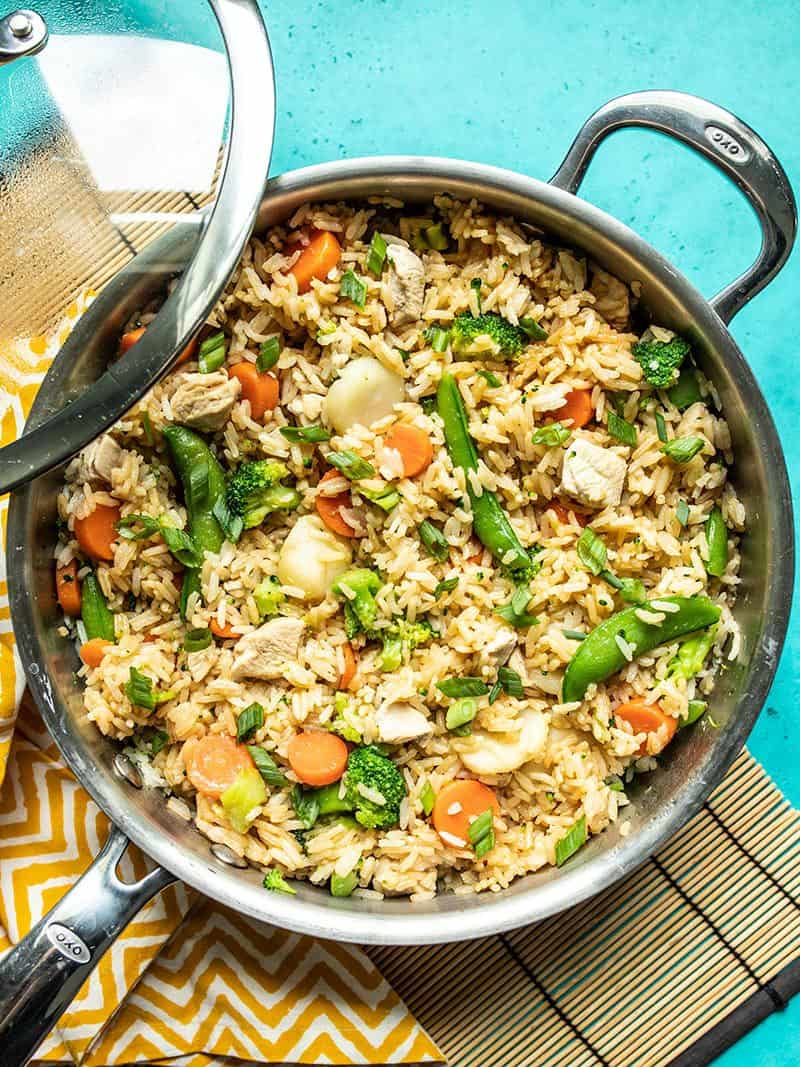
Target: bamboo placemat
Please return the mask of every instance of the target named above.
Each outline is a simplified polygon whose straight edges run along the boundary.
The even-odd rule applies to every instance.
[[[800,818],[754,758],[744,751],[698,815],[659,853],[622,884],[558,916],[514,932],[472,942],[421,948],[370,948],[366,950],[455,1067],[696,1067],[707,1063],[800,989]]]

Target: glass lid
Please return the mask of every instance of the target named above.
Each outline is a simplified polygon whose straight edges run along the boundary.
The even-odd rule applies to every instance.
[[[64,343],[76,321],[96,316],[98,328],[107,329],[111,305],[104,298],[112,278],[131,287],[160,257],[140,252],[158,237],[177,267],[158,298],[149,302],[137,343],[121,358],[117,342],[129,323],[115,321],[116,341],[107,345],[107,367],[96,382],[64,395],[64,408],[0,453],[0,493],[66,460],[125,412],[192,341],[225,284],[251,232],[269,166],[274,126],[273,68],[264,26],[255,0],[113,0],[40,0],[34,9],[3,9],[0,1],[0,378],[35,381]]]

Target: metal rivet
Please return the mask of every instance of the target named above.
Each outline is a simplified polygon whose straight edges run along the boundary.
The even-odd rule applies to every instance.
[[[8,25],[13,36],[19,39],[23,39],[31,34],[33,29],[33,25],[29,16],[22,12],[16,12],[9,17]]]
[[[113,764],[116,773],[134,787],[141,790],[143,784],[141,775],[130,760],[124,753],[120,752],[114,757]]]
[[[227,865],[241,869],[248,866],[246,861],[235,853],[226,845],[219,843],[215,843],[210,846],[211,853],[221,862]]]

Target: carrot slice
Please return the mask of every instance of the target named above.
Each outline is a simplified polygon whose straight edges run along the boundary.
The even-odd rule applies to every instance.
[[[623,703],[613,710],[613,717],[627,722],[635,733],[656,733],[666,726],[666,738],[658,751],[666,747],[675,735],[677,728],[677,720],[663,711],[658,703],[649,704],[640,698]],[[646,755],[648,750],[647,738],[640,747],[637,755]]]
[[[341,247],[336,237],[328,231],[317,231],[296,262],[290,269],[290,273],[297,279],[298,293],[305,293],[310,289],[312,279],[324,279],[332,268],[338,264],[341,254]]]
[[[548,509],[554,512],[562,524],[570,524],[572,515],[581,527],[585,527],[588,523],[589,519],[588,515],[571,507],[567,507],[559,503],[553,502],[548,503]]]
[[[56,568],[56,588],[58,601],[65,615],[72,616],[78,616],[81,611],[81,595],[80,584],[77,576],[78,568],[77,561],[73,559],[68,564]]]
[[[342,647],[344,663],[344,667],[339,680],[338,690],[343,690],[347,689],[355,676],[358,663],[356,654],[351,644],[347,641]]]
[[[356,536],[356,532],[345,520],[341,515],[340,508],[352,508],[352,499],[349,489],[334,496],[324,496],[318,493],[315,502],[316,509],[320,517],[328,528],[343,537],[352,538]],[[330,469],[320,480],[319,485],[332,479],[342,477],[338,469]]]
[[[433,457],[433,447],[429,436],[426,431],[416,426],[404,424],[398,424],[392,428],[384,439],[384,447],[398,451],[402,459],[404,477],[413,477],[423,472],[431,464]]]
[[[125,354],[139,341],[146,331],[146,327],[143,326],[123,334],[120,339],[118,347],[118,351],[120,356]]]
[[[241,635],[233,630],[232,626],[228,625],[221,627],[213,618],[209,624],[209,628],[214,636],[220,639],[224,639],[228,640],[233,639],[238,639]]]
[[[93,638],[82,645],[79,652],[79,656],[84,663],[90,667],[95,668],[99,666],[105,654],[107,648],[113,647],[114,643],[102,638]]]
[[[247,361],[243,361],[228,369],[228,374],[240,381],[242,389],[242,397],[250,402],[251,414],[254,420],[258,421],[262,420],[265,413],[277,406],[279,398],[279,384],[274,375],[267,373],[259,373],[255,365]]]
[[[218,798],[232,785],[241,771],[253,767],[253,762],[245,746],[238,744],[231,736],[218,734],[204,736],[191,748],[186,767],[188,778],[198,792]]]
[[[310,731],[306,731],[293,736],[289,743],[288,756],[290,766],[300,781],[307,785],[320,786],[330,784],[340,779],[345,770],[349,753],[346,743],[336,734]]]
[[[491,808],[497,816],[501,812],[494,790],[474,779],[457,779],[450,782],[441,789],[436,798],[432,814],[433,825],[442,838],[446,844],[456,847],[465,847],[469,842],[468,832],[471,822],[484,812]]]
[[[111,561],[114,557],[114,543],[119,537],[115,524],[119,521],[121,512],[119,506],[98,505],[93,511],[83,518],[75,520],[74,529],[75,535],[82,550],[93,559]]]
[[[565,405],[557,409],[558,421],[569,425],[574,429],[583,427],[594,418],[594,411],[591,400],[591,389],[576,389],[565,395]]]
[[[188,343],[176,361],[175,365],[178,366],[192,359],[196,352],[198,345],[198,337],[196,337]]]

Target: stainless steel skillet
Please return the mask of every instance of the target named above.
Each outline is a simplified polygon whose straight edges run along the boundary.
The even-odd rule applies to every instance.
[[[697,810],[739,751],[756,718],[771,683],[786,630],[793,577],[791,505],[783,454],[762,394],[726,325],[738,310],[776,275],[788,256],[797,230],[794,199],[784,171],[763,141],[734,115],[698,98],[670,92],[646,92],[614,100],[590,117],[549,184],[484,165],[422,157],[391,157],[330,163],[293,172],[268,182],[257,226],[263,229],[284,219],[303,201],[353,199],[386,194],[414,203],[446,190],[459,198],[475,198],[544,230],[553,241],[579,249],[623,280],[641,283],[642,304],[655,320],[691,337],[704,372],[716,383],[731,430],[737,463],[733,476],[748,513],[749,532],[743,543],[742,584],[735,614],[743,632],[743,659],[720,677],[713,699],[718,730],[702,723],[678,736],[662,766],[634,791],[631,835],[622,839],[613,828],[593,840],[565,867],[522,878],[502,893],[469,898],[444,896],[430,902],[338,900],[311,886],[301,886],[296,899],[263,892],[257,871],[236,870],[191,827],[166,808],[159,794],[138,789],[134,776],[119,773],[116,749],[81,716],[81,695],[72,683],[75,649],[58,636],[51,564],[58,470],[15,493],[8,524],[8,565],[12,613],[22,659],[44,718],[72,770],[118,828],[90,870],[0,966],[0,1040],[15,1051],[9,1062],[22,1062],[67,1005],[94,964],[128,920],[158,890],[177,877],[224,904],[262,920],[315,936],[369,943],[429,943],[476,937],[542,919],[602,890],[635,869]],[[669,134],[694,148],[730,176],[749,199],[762,227],[763,244],[755,265],[709,302],[675,268],[629,228],[575,195],[596,147],[610,132],[628,126],[644,126]],[[116,325],[158,288],[187,258],[193,237],[175,232],[146,250],[130,283],[123,272],[104,291],[72,335],[41,388],[31,419],[38,424],[69,393],[98,376],[116,342]],[[129,837],[163,867],[134,886],[123,885],[113,871]]]

